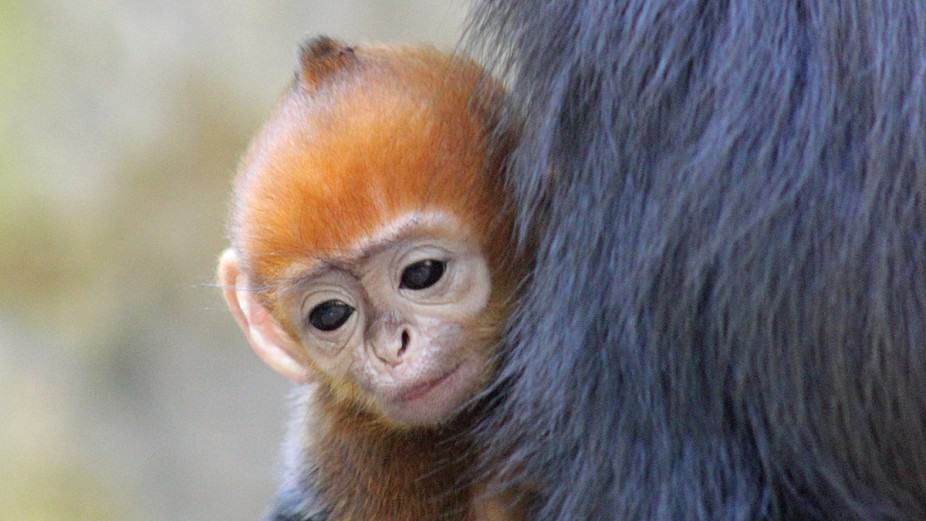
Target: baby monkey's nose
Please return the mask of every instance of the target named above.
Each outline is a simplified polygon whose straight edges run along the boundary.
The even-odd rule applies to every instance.
[[[412,339],[412,333],[409,327],[405,326],[396,331],[388,332],[384,331],[380,338],[373,340],[373,349],[376,357],[384,363],[390,366],[396,366],[402,363],[403,359],[408,352]]]

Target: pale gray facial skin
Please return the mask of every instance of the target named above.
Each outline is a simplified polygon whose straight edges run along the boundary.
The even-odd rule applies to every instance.
[[[473,329],[489,302],[492,286],[490,269],[476,239],[452,217],[440,214],[406,216],[396,220],[373,237],[364,238],[347,251],[328,258],[315,258],[291,267],[277,296],[286,311],[286,319],[299,338],[296,343],[246,288],[248,280],[239,270],[235,252],[227,251],[220,262],[220,279],[227,284],[225,298],[255,351],[274,369],[297,382],[311,381],[321,371],[329,382],[354,382],[365,403],[389,423],[408,427],[437,425],[446,420],[485,385],[490,374],[491,345]]]
[[[439,226],[403,227],[400,236],[371,243],[356,255],[324,260],[322,267],[301,278],[287,297],[291,323],[295,326],[309,358],[317,368],[338,381],[352,380],[373,398],[376,407],[388,420],[411,426],[436,424],[445,419],[478,390],[486,371],[485,349],[470,344],[465,326],[485,310],[491,291],[491,281],[487,263],[476,245],[454,232],[453,226],[446,222]]]

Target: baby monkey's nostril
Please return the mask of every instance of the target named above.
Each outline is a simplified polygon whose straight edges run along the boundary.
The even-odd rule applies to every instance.
[[[397,354],[401,356],[406,350],[410,341],[410,336],[407,330],[403,329],[401,336],[401,346]]]

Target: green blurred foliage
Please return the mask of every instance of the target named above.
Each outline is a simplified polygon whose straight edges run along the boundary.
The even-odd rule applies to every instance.
[[[465,5],[460,2],[350,0],[243,2],[92,0],[69,2],[0,0],[0,296],[0,521],[67,520],[167,520],[258,519],[274,488],[276,455],[284,427],[286,384],[262,366],[246,347],[212,283],[215,260],[225,244],[224,227],[228,192],[238,157],[290,75],[297,44],[306,35],[322,32],[352,40],[431,41],[447,49],[454,45]]]

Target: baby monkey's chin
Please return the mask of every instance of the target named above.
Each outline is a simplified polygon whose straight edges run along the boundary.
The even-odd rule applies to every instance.
[[[446,422],[453,418],[467,401],[485,384],[484,365],[471,360],[465,360],[436,378],[406,385],[397,392],[381,398],[380,405],[384,416],[391,422],[407,428],[434,427]]]

